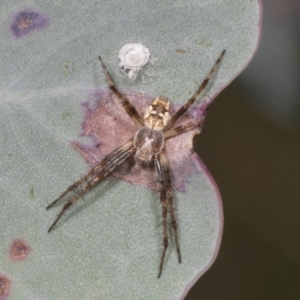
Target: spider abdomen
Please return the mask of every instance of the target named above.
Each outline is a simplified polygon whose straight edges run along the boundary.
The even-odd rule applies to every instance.
[[[149,128],[146,126],[144,126],[137,132],[134,138],[134,146],[136,149],[135,159],[139,162],[143,164],[148,164],[151,162],[153,155],[159,154],[162,150],[164,145],[164,136],[162,131],[153,130]]]
[[[144,124],[148,127],[154,130],[160,130],[164,129],[169,122],[171,118],[169,108],[170,110],[170,103],[166,98],[160,97],[158,97],[154,99],[154,100],[148,107],[144,115]]]

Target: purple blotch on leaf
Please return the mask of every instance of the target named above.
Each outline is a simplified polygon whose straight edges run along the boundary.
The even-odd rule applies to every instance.
[[[0,274],[0,299],[3,300],[7,299],[7,296],[8,298],[11,282],[8,278],[3,275]]]
[[[76,141],[73,141],[72,145],[85,159],[92,167],[108,154],[116,148],[134,136],[138,129],[127,114],[119,100],[112,92],[104,90],[94,90],[90,95],[88,100],[82,104],[85,109],[85,116],[82,125],[82,136],[86,136],[90,138],[91,142],[87,144]],[[172,173],[171,173],[173,185],[176,189],[182,192],[186,190],[186,185],[189,181],[189,177],[194,174],[201,172],[197,156],[193,150],[193,136],[199,132],[198,128],[195,129],[170,139],[166,141],[166,151],[170,162]],[[154,178],[154,170],[135,163],[132,159],[128,159],[110,174],[110,177],[119,178],[132,183],[147,186],[153,189],[157,190],[158,186]],[[145,110],[154,98],[142,93],[128,92],[123,93],[136,108],[140,115],[144,115]],[[191,109],[175,124],[181,125],[190,121],[200,116],[201,109]],[[171,106],[171,113],[174,114],[178,107]]]
[[[14,261],[20,261],[26,259],[31,251],[31,247],[23,240],[21,239],[16,239],[11,243],[10,247],[9,252],[10,259]]]
[[[12,32],[15,37],[20,38],[32,32],[32,31],[42,29],[46,27],[48,21],[47,17],[37,12],[31,11],[22,11],[18,13],[12,18],[11,29]]]

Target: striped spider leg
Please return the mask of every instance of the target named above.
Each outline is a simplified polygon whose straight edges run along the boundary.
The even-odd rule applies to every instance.
[[[166,151],[165,141],[175,136],[197,128],[201,129],[204,121],[204,116],[191,121],[185,124],[174,127],[174,125],[177,121],[188,109],[194,103],[209,81],[220,63],[226,51],[223,50],[211,69],[207,76],[193,96],[172,116],[170,113],[170,103],[166,98],[160,97],[155,98],[145,111],[144,116],[141,116],[127,98],[118,90],[101,57],[99,57],[106,79],[110,88],[116,95],[120,101],[126,112],[134,123],[138,128],[136,134],[131,139],[114,150],[92,168],[86,175],[70,186],[55,200],[51,204],[47,206],[47,209],[54,207],[61,200],[70,195],[70,199],[62,208],[60,212],[48,230],[49,233],[54,227],[66,211],[80,198],[95,185],[105,178],[118,166],[130,157],[134,156],[135,162],[139,164],[143,167],[149,167],[150,164],[154,164],[157,178],[162,208],[163,240],[163,250],[160,262],[158,277],[161,276],[169,241],[168,232],[168,223],[170,222],[174,237],[177,254],[179,263],[181,263],[181,254],[178,237],[176,216],[175,215],[173,205],[173,189],[171,179],[171,171]]]
[[[90,189],[97,183],[102,180],[106,177],[119,165],[127,159],[130,155],[134,154],[135,150],[133,147],[133,138],[114,150],[101,161],[93,167],[92,167],[88,173],[72,185],[55,200],[49,205],[48,205],[46,209],[49,209],[53,207],[62,199],[71,192],[78,189],[78,192],[65,204],[57,217],[48,230],[50,232],[62,216],[65,211]]]

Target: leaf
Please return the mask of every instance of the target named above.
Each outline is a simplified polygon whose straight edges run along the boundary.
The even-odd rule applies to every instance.
[[[202,106],[208,103],[245,68],[257,48],[260,25],[260,1],[255,1],[141,1],[47,1],[29,5],[25,2],[2,1],[0,5],[2,13],[1,35],[0,162],[0,206],[0,284],[10,282],[9,290],[0,289],[0,296],[15,299],[181,299],[191,286],[209,267],[216,257],[220,243],[223,223],[222,206],[217,187],[203,164],[199,161],[201,172],[191,176],[185,192],[176,192],[176,207],[179,226],[179,236],[183,262],[179,265],[172,240],[168,250],[162,277],[157,279],[162,246],[161,210],[158,193],[148,188],[119,180],[106,180],[84,196],[78,204],[65,214],[52,233],[46,232],[61,208],[46,211],[45,207],[70,185],[86,173],[89,167],[79,153],[72,147],[71,142],[79,139],[84,112],[81,105],[96,88],[108,88],[97,57],[101,55],[120,89],[127,91],[144,91],[154,96],[161,95],[168,97],[173,104],[182,105],[193,94],[223,49],[227,50],[225,58],[197,103]],[[148,63],[143,71],[147,81],[144,85],[141,75],[134,83],[118,73],[118,50],[125,44],[139,41],[149,49],[155,64]],[[13,240],[24,241],[30,251],[21,260],[13,260],[11,251]],[[156,75],[146,77],[148,72]],[[81,137],[82,142],[90,142]]]

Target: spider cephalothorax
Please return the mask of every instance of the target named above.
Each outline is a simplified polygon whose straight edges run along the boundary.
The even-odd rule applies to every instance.
[[[108,83],[110,88],[119,99],[125,110],[138,129],[135,135],[125,143],[115,149],[92,167],[88,173],[72,185],[47,207],[47,209],[52,207],[69,193],[74,192],[69,201],[65,204],[56,218],[48,230],[50,232],[62,216],[64,212],[91,188],[96,184],[105,178],[120,165],[130,157],[134,156],[136,162],[146,167],[153,162],[157,178],[157,182],[162,208],[163,242],[163,250],[160,262],[158,277],[160,277],[162,272],[165,257],[169,242],[168,233],[168,222],[170,222],[174,235],[174,239],[178,256],[179,264],[181,261],[181,255],[177,232],[177,223],[173,206],[173,189],[171,181],[171,172],[168,159],[165,148],[165,140],[193,129],[197,128],[201,128],[204,120],[203,116],[188,122],[182,125],[174,126],[178,120],[196,100],[209,81],[212,75],[221,61],[226,51],[223,50],[211,69],[207,76],[193,96],[172,116],[170,112],[170,103],[166,98],[158,97],[148,106],[143,117],[138,112],[130,102],[116,87],[101,58],[99,57],[101,63]]]
[[[135,158],[136,160],[142,164],[148,164],[152,161],[153,155],[158,155],[162,150],[164,146],[164,140],[163,131],[153,130],[146,126],[144,126],[137,132],[134,138],[134,148],[136,149]]]

